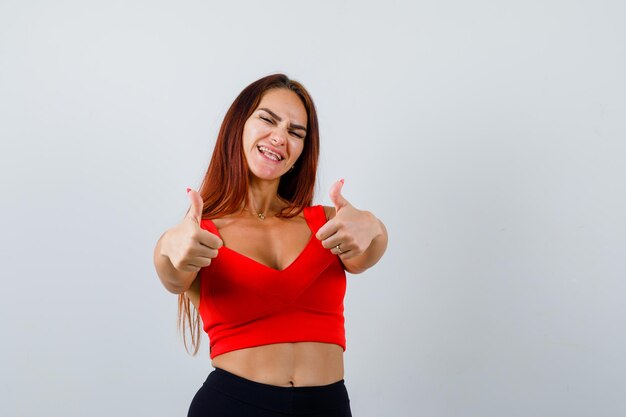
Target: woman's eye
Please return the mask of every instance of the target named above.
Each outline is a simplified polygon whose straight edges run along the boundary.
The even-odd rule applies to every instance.
[[[290,133],[295,136],[301,139],[303,138],[303,136],[299,134],[295,133],[295,131],[291,131]]]
[[[269,123],[272,123],[272,120],[268,118],[261,116],[260,117],[261,119]]]

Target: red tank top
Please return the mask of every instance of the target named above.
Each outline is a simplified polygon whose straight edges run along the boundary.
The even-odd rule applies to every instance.
[[[239,349],[275,343],[307,341],[333,343],[346,349],[343,302],[346,289],[346,275],[339,258],[323,247],[315,234],[326,221],[323,205],[304,207],[304,216],[312,234],[305,248],[291,264],[282,270],[273,269],[224,246],[218,250],[218,255],[209,266],[200,270],[200,294],[199,313],[202,319],[204,329],[209,337],[211,359],[220,354]],[[201,220],[201,227],[219,236],[219,231],[211,220]]]

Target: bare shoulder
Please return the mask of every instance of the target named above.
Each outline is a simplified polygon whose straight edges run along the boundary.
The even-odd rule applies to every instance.
[[[335,217],[336,212],[335,208],[331,206],[323,206],[326,216],[327,221]]]
[[[216,228],[220,229],[231,225],[237,222],[239,216],[231,215],[226,215],[228,216],[223,216],[211,219]]]

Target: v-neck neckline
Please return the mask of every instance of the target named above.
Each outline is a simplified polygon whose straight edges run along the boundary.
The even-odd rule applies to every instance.
[[[276,273],[282,273],[286,271],[291,268],[302,258],[304,254],[312,244],[315,237],[312,232],[310,238],[306,245],[292,262],[283,269],[278,269],[271,267],[252,258],[239,252],[232,249],[224,245],[221,249],[225,249],[229,252],[234,254],[252,263],[270,270]]]
[[[311,235],[307,243],[293,261],[283,269],[277,269],[267,265],[224,245],[219,250],[226,249],[230,253],[234,254],[253,264],[271,271],[275,273],[283,273],[290,269],[302,259],[304,254],[312,245],[315,239],[315,233],[310,222],[311,221],[307,216],[307,209],[311,208],[308,207],[303,210],[303,215],[306,223],[310,231]],[[212,220],[206,219],[207,221],[211,222],[219,238],[223,240],[218,228]]]

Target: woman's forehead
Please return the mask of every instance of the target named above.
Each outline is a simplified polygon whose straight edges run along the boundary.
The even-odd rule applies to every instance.
[[[298,124],[306,125],[307,119],[307,115],[306,110],[302,101],[298,95],[292,91],[285,89],[270,89],[262,97],[257,109],[267,108],[281,118],[287,118],[290,122]]]

